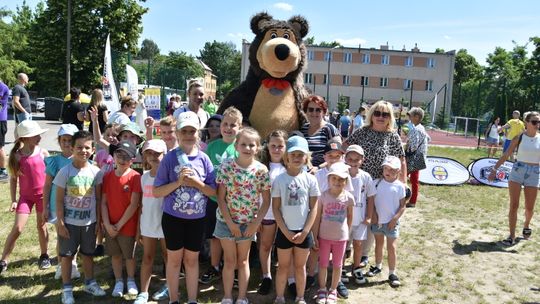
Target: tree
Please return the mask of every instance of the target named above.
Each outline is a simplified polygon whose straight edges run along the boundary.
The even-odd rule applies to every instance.
[[[135,51],[138,38],[142,30],[141,24],[143,14],[148,10],[138,4],[137,0],[110,1],[105,0],[78,0],[76,4],[72,6],[71,49],[71,84],[81,88],[84,92],[101,85],[104,49],[106,38],[109,33],[113,58],[113,70],[116,80],[123,79],[125,74],[126,53]],[[33,54],[30,62],[35,68],[36,87],[40,89],[42,94],[61,95],[65,94],[65,66],[66,48],[67,4],[65,0],[47,0],[47,7],[37,18],[30,31],[28,51]]]
[[[138,54],[139,59],[144,59],[151,60],[155,58],[160,52],[160,50],[158,46],[153,40],[149,39],[144,39],[142,43],[141,48]]]
[[[463,113],[462,94],[462,88],[463,84],[469,81],[476,79],[480,75],[481,71],[481,67],[473,56],[469,54],[466,49],[461,49],[457,52],[455,60],[454,79],[454,87],[457,87],[457,92],[454,92],[452,99],[452,103],[453,113],[456,115],[466,115]]]
[[[240,84],[241,53],[236,48],[235,44],[231,42],[218,42],[214,40],[213,42],[206,42],[203,49],[199,51],[200,53],[199,59],[211,68],[213,73],[217,76],[218,85],[217,90],[217,96],[222,99],[230,90]]]

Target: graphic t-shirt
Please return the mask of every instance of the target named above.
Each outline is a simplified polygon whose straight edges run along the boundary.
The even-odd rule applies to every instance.
[[[146,171],[141,177],[142,195],[142,207],[140,219],[140,231],[142,236],[153,238],[164,238],[161,223],[163,211],[162,210],[163,198],[158,198],[153,195],[153,186],[155,178],[150,175],[150,171]]]
[[[187,156],[179,147],[167,153],[161,162],[154,181],[154,186],[159,187],[177,181],[182,168],[185,166],[191,167],[197,178],[207,185],[215,189],[216,188],[214,169],[207,155],[200,151],[194,156]],[[208,198],[200,191],[193,187],[182,186],[165,196],[163,204],[163,212],[176,217],[186,219],[198,219],[203,218],[206,214],[206,206]],[[182,161],[183,157],[187,159]]]
[[[291,176],[285,172],[277,177],[272,186],[272,198],[281,198],[281,205],[280,210],[287,228],[292,231],[297,231],[303,229],[309,213],[310,209],[309,201],[311,197],[318,197],[320,193],[316,178],[312,175],[303,171],[295,176]]]
[[[226,189],[226,202],[228,210],[233,221],[238,224],[247,224],[253,221],[259,210],[259,203],[260,193],[271,188],[268,170],[262,163],[256,161],[247,168],[240,167],[234,159],[227,159],[217,168],[216,179],[216,183],[225,185]],[[216,215],[218,220],[225,221],[218,207]]]
[[[64,220],[66,224],[78,226],[88,226],[96,221],[96,211],[97,211],[95,190],[96,180],[95,178],[100,169],[88,163],[84,168],[75,168],[71,163],[61,168],[53,181],[54,185],[65,189],[64,204]]]
[[[219,138],[209,143],[206,149],[206,153],[209,157],[213,165],[217,166],[227,159],[233,159],[238,156],[238,152],[235,150],[234,143],[227,143],[222,140],[224,139]]]
[[[321,218],[319,232],[319,237],[326,240],[339,241],[348,240],[349,232],[347,221],[347,207],[354,204],[354,198],[352,194],[347,191],[343,191],[338,197],[335,197],[328,192],[330,191],[325,191],[319,198],[319,208],[321,208]]]
[[[405,198],[405,186],[401,181],[397,180],[391,183],[388,182],[383,179],[378,179],[374,181],[377,193],[375,197],[375,206],[378,217],[378,224],[385,224],[389,223],[397,212],[400,206],[400,200]]]
[[[114,170],[109,172],[104,175],[103,180],[102,192],[107,198],[107,208],[109,215],[109,220],[112,225],[116,224],[121,218],[128,207],[131,203],[131,199],[132,193],[142,193],[140,175],[140,174],[134,170],[130,169],[121,176],[117,176]],[[119,232],[121,235],[128,236],[135,236],[137,230],[138,214],[136,211],[133,216],[126,222]]]
[[[367,198],[375,195],[377,192],[372,179],[370,175],[366,172],[360,169],[356,176],[351,178],[353,189],[352,193],[354,198],[353,217],[352,226],[357,226],[365,220],[367,207]]]

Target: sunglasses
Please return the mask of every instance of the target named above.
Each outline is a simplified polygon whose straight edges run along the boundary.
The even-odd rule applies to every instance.
[[[540,121],[540,120],[531,120],[529,121],[532,125],[536,126]]]
[[[311,113],[315,111],[316,113],[320,113],[322,110],[321,108],[317,108],[309,107],[307,108],[308,112],[310,112]]]
[[[388,112],[382,112],[377,110],[373,112],[373,116],[377,117],[381,117],[382,116],[384,118],[390,118],[390,113]]]

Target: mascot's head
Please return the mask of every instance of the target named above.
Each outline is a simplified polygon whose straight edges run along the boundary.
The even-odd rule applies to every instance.
[[[263,12],[254,16],[251,21],[251,29],[256,36],[253,41],[250,47],[250,63],[252,71],[260,78],[264,78],[271,77],[281,79],[287,79],[293,81],[303,69],[305,65],[306,51],[302,39],[308,34],[308,23],[302,16],[294,16],[287,21],[276,20],[271,16]]]

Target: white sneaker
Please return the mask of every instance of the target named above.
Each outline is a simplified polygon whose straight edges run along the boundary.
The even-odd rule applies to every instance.
[[[70,289],[70,291],[63,291],[62,296],[62,300],[61,298],[62,304],[74,304],[75,302],[73,295],[73,293]]]
[[[55,280],[56,278],[57,280],[62,278],[61,273],[62,275],[61,266],[62,265],[58,265],[56,269],[56,271],[54,276]]]
[[[128,280],[127,283],[127,294],[130,295],[138,295],[138,289],[136,284],[135,281],[131,280]]]
[[[112,297],[123,297],[124,288],[124,284],[123,281],[117,281],[114,286],[113,290],[111,294]]]
[[[95,281],[88,285],[85,284],[83,288],[84,291],[93,295],[94,296],[102,296],[106,295],[106,293]]]

